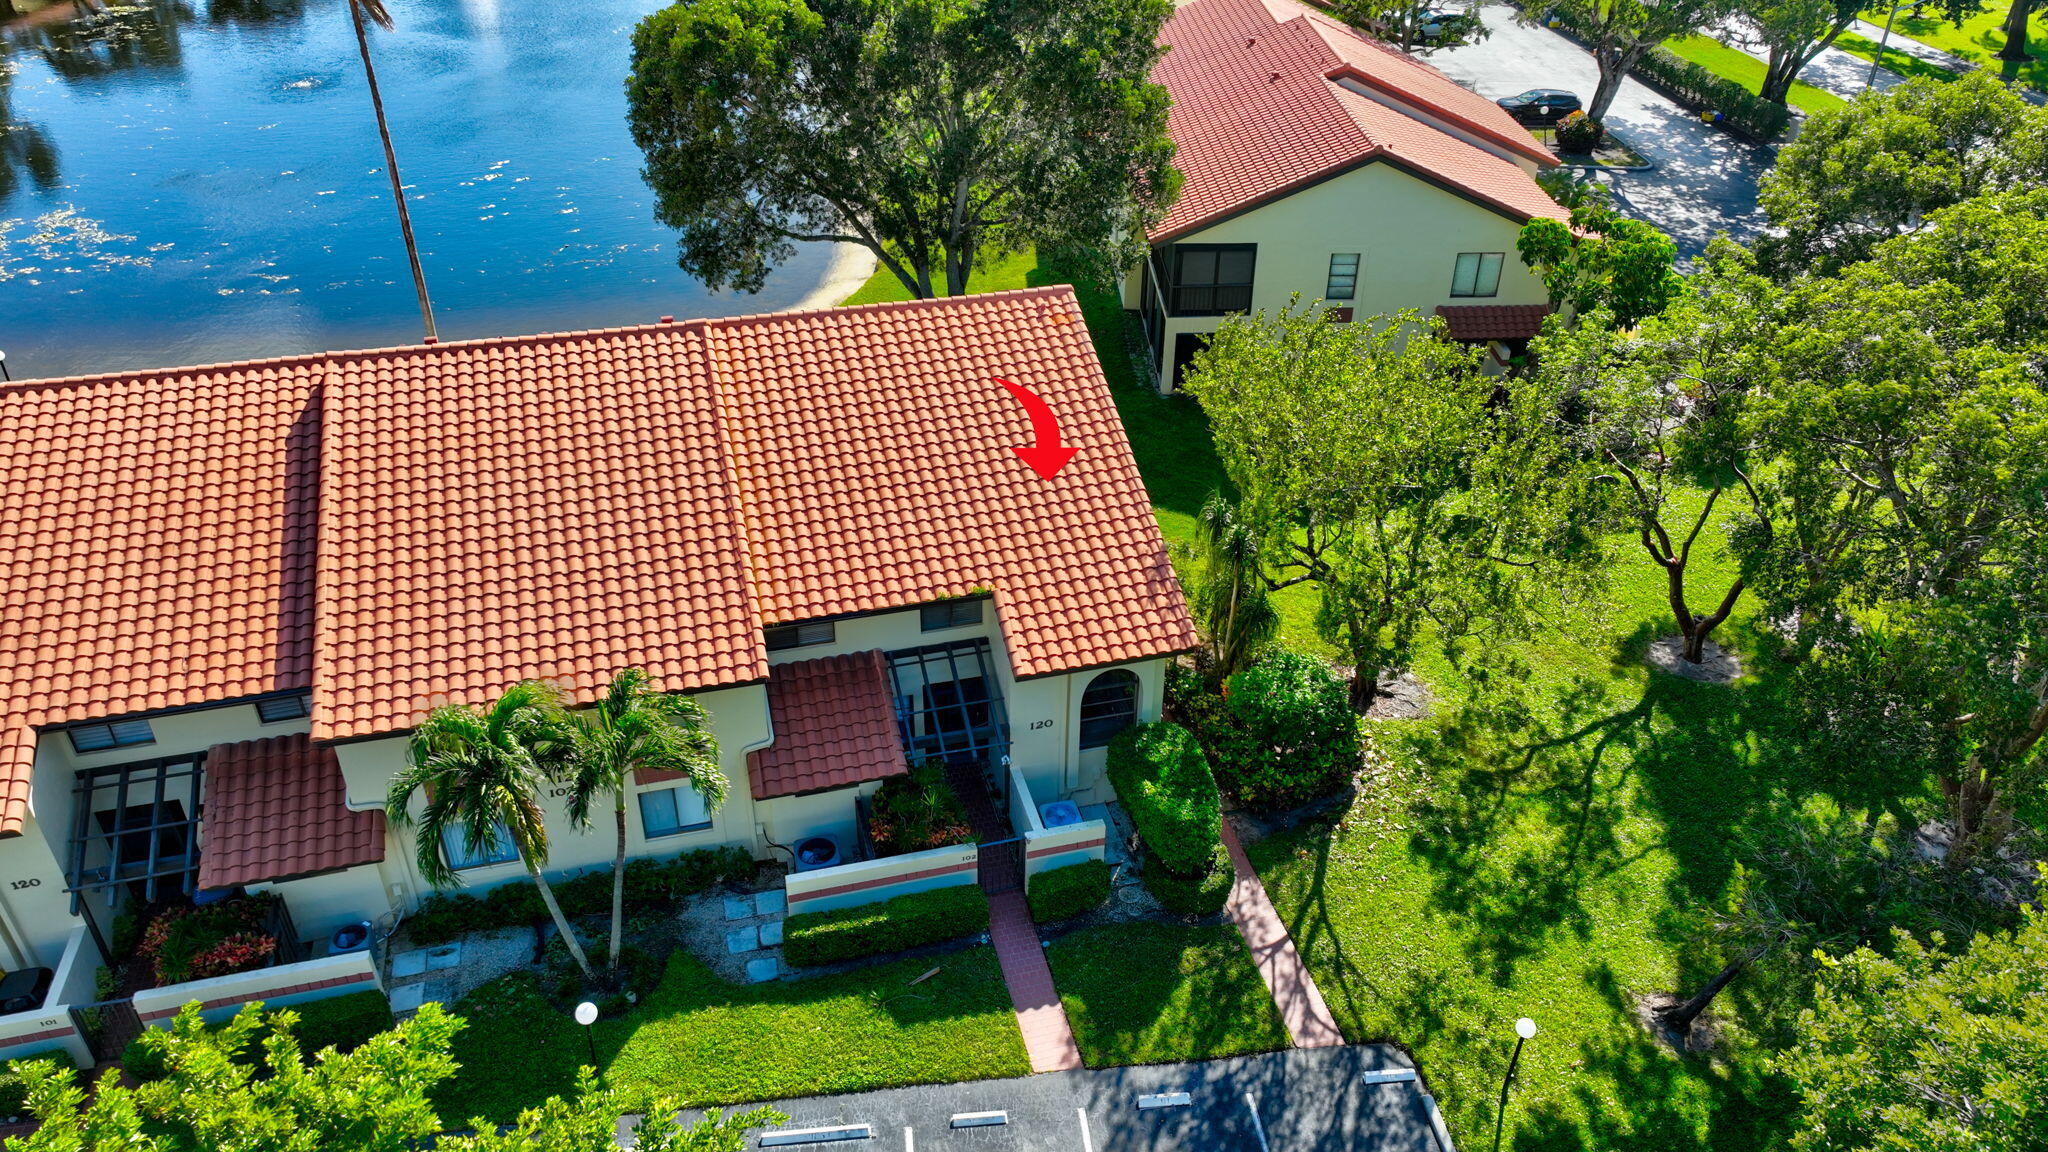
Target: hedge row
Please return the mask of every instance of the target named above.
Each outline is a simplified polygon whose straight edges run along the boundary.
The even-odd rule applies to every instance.
[[[1206,916],[1222,911],[1236,876],[1226,850],[1219,842],[1203,869],[1192,873],[1176,873],[1149,852],[1145,854],[1141,880],[1167,910],[1183,915]]]
[[[979,887],[968,883],[917,892],[874,903],[835,911],[791,914],[785,921],[783,955],[794,966],[819,966],[862,957],[891,953],[985,931],[989,925],[989,906]]]
[[[1719,76],[1701,66],[1685,60],[1661,46],[1648,51],[1630,74],[1683,106],[1700,113],[1719,112],[1726,125],[1738,133],[1765,142],[1781,138],[1791,123],[1790,109],[1765,100],[1741,84]],[[1579,28],[1567,3],[1542,10],[1545,16],[1556,20],[1558,29],[1579,38]]]
[[[529,879],[502,884],[481,898],[464,893],[438,893],[427,896],[408,922],[410,937],[415,944],[429,945],[447,942],[469,931],[525,926],[549,917],[536,886]],[[647,858],[629,860],[625,874],[625,905],[630,910],[663,906],[726,882],[739,882],[751,877],[755,866],[750,852],[742,846],[692,850],[667,859]],[[610,913],[612,871],[603,867],[551,885],[566,915],[580,916]]]
[[[1107,753],[1107,774],[1145,845],[1172,869],[1183,874],[1199,874],[1216,845],[1220,843],[1220,796],[1213,772],[1194,735],[1177,724],[1160,721],[1125,730],[1112,740]]]
[[[11,1080],[9,1074],[14,1067],[43,1061],[53,1062],[61,1069],[74,1069],[74,1063],[68,1051],[61,1048],[11,1060],[0,1061],[0,1123],[5,1123],[25,1115],[26,1103],[26,1091],[21,1085]]]
[[[1045,923],[1066,919],[1092,911],[1103,904],[1109,896],[1112,874],[1110,866],[1102,860],[1087,860],[1082,862],[1045,871],[1031,877],[1027,885],[1027,899],[1034,922]]]

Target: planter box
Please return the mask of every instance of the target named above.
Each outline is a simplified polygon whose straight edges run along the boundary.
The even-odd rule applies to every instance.
[[[167,1027],[184,1004],[196,1001],[202,1005],[203,1015],[211,1023],[232,1017],[244,1004],[258,1000],[271,1009],[366,990],[383,990],[373,956],[367,949],[143,991],[133,995],[134,1008],[145,1027]]]

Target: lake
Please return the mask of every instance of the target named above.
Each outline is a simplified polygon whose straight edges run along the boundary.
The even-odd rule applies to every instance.
[[[77,0],[36,10],[37,0],[0,0],[0,18],[15,13],[0,44],[0,343],[15,379],[416,342],[422,331],[347,9],[341,0],[167,0],[83,10]],[[396,32],[371,31],[373,51],[443,340],[787,309],[813,296],[835,263],[831,247],[803,245],[757,295],[713,294],[675,267],[673,233],[655,223],[624,113],[631,30],[658,0],[589,0],[574,4],[501,4],[493,0],[395,0]]]

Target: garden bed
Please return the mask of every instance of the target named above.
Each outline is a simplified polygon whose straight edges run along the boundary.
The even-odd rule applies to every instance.
[[[1565,165],[1592,169],[1605,168],[1629,171],[1647,170],[1655,167],[1654,163],[1637,151],[1612,129],[1606,130],[1604,142],[1591,152],[1568,152],[1558,147],[1555,130],[1548,128],[1530,128],[1531,132]]]

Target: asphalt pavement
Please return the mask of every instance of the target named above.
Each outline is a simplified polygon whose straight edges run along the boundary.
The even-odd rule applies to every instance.
[[[1592,178],[1609,186],[1618,209],[1659,226],[1674,237],[1682,257],[1697,257],[1716,233],[1725,232],[1740,242],[1751,243],[1767,224],[1757,205],[1758,183],[1775,159],[1774,149],[1747,144],[1708,124],[1634,79],[1623,83],[1607,117],[1608,126],[1657,167],[1645,172],[1598,172]],[[1481,11],[1492,35],[1471,45],[1437,51],[1424,58],[1468,88],[1495,99],[1535,88],[1562,88],[1590,100],[1597,83],[1597,68],[1589,53],[1565,37],[1547,29],[1517,24],[1512,7],[1488,4]]]
[[[1434,1108],[1406,1055],[1389,1046],[1359,1045],[1278,1052],[1203,1062],[1050,1073],[1024,1078],[914,1087],[846,1095],[765,1102],[791,1118],[786,1124],[749,1135],[748,1148],[790,1147],[805,1152],[1381,1152],[1447,1152],[1435,1135]]]

